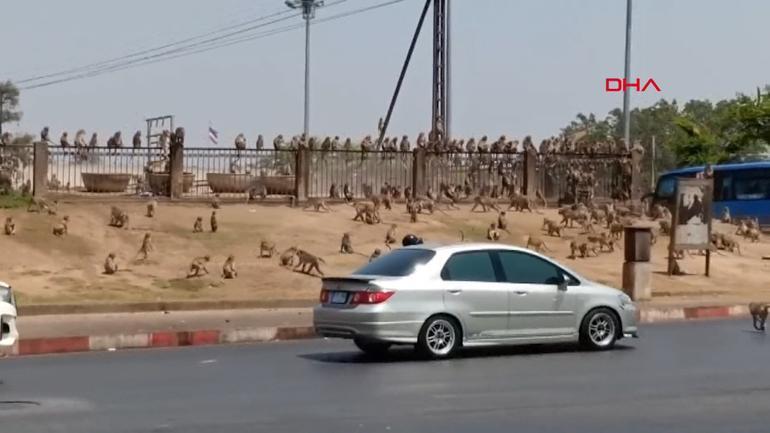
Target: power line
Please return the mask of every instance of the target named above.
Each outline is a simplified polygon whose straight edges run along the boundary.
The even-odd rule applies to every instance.
[[[117,64],[109,65],[75,75],[28,86],[22,87],[23,91],[96,76],[183,57],[243,43],[302,28],[305,25],[300,23],[269,30],[264,32],[232,38],[228,36],[222,36],[203,41],[135,59],[125,61]],[[392,0],[327,17],[314,20],[313,25],[344,18],[399,3],[406,0]],[[272,21],[256,27],[259,28],[297,16],[298,14]],[[348,0],[339,0],[329,5],[341,3]]]

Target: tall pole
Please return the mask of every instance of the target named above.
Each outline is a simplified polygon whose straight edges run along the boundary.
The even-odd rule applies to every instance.
[[[452,116],[451,105],[452,83],[451,78],[452,74],[451,53],[451,6],[452,0],[446,0],[446,66],[445,64],[446,72],[446,84],[447,94],[445,95],[446,103],[446,131],[445,131],[447,143],[451,141],[451,124]]]
[[[627,0],[626,27],[625,54],[625,63],[624,84],[629,83],[630,81],[630,68],[631,34],[632,10],[632,0]],[[631,149],[630,136],[630,112],[629,108],[630,102],[630,94],[624,85],[623,100],[624,126],[624,143],[627,149]]]
[[[305,28],[305,78],[304,101],[304,135],[306,140],[309,140],[310,104],[310,19],[311,19],[310,15],[306,11],[305,16],[306,25]],[[311,1],[307,1],[304,3],[314,3]]]
[[[651,145],[651,190],[654,191],[656,183],[656,138],[653,134]]]

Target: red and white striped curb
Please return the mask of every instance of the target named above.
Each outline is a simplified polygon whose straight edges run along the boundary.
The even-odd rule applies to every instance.
[[[58,353],[113,350],[121,349],[190,346],[273,341],[316,338],[313,326],[299,326],[297,327],[266,327],[232,330],[165,331],[147,333],[44,338],[20,339],[15,346],[5,352],[12,355],[32,355]],[[748,306],[734,306],[665,307],[641,307],[638,318],[641,323],[653,323],[702,319],[728,318],[741,316],[748,317]]]
[[[268,327],[234,330],[161,331],[157,332],[132,334],[83,336],[21,339],[7,353],[13,355],[32,355],[58,353],[112,350],[122,349],[189,346],[252,342],[263,342],[309,338],[315,338],[314,327],[304,327]]]

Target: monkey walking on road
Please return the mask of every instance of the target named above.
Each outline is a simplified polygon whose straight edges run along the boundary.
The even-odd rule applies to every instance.
[[[147,232],[149,233],[145,233],[142,243],[138,252],[135,260],[138,260],[142,261],[148,258],[150,252],[154,250],[151,239],[151,233]]]
[[[529,235],[526,246],[527,249],[532,249],[538,252],[546,252],[551,251],[540,237],[535,235]]]
[[[394,244],[397,242],[396,237],[396,230],[397,226],[396,224],[392,224],[390,228],[387,232],[385,238],[385,245],[390,251],[391,247],[390,244]]]
[[[235,268],[234,259],[234,255],[230,254],[227,258],[223,266],[222,273],[222,277],[226,279],[233,279],[237,277],[237,272]]]
[[[16,225],[12,217],[11,218],[10,216],[6,218],[4,228],[4,234],[10,236],[15,235],[16,231]]]
[[[307,203],[303,210],[314,209],[317,213],[322,211],[327,212],[331,212],[331,210],[328,206],[325,200],[318,198],[309,198]]]
[[[320,263],[326,263],[323,259],[307,252],[303,250],[297,250],[296,253],[298,260],[298,262],[294,269],[300,269],[302,273],[306,274],[311,275],[310,273],[315,269],[320,276],[324,276],[323,272],[320,269]]]
[[[768,315],[770,308],[770,304],[764,303],[749,303],[749,311],[752,316],[753,322],[753,326],[756,330],[761,331],[765,331],[765,325]]]

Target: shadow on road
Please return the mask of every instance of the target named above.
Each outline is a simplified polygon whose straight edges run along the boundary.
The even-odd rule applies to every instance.
[[[328,352],[303,354],[297,355],[304,359],[328,363],[353,363],[357,364],[376,363],[421,362],[428,361],[409,346],[395,346],[384,355],[380,356],[369,355],[357,350],[338,352]],[[451,359],[485,358],[509,356],[528,356],[548,354],[590,352],[582,349],[577,344],[552,344],[548,345],[531,345],[470,348],[463,349]],[[634,347],[617,344],[614,351],[634,350]]]

